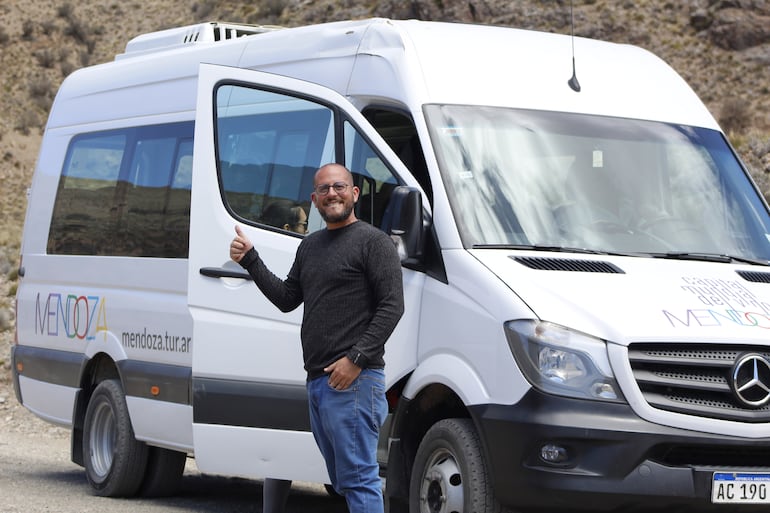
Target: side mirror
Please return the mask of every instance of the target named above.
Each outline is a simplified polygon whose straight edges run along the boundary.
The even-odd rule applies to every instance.
[[[422,257],[423,249],[423,212],[421,192],[417,189],[404,186],[399,186],[394,189],[383,217],[383,229],[389,234],[396,244],[402,263],[407,264],[417,264]]]

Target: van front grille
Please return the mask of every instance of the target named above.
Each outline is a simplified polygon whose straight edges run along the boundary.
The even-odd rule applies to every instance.
[[[743,372],[756,372],[756,376],[765,386],[770,387],[770,368],[764,364],[770,361],[770,348],[762,346],[709,345],[704,347],[684,344],[642,343],[629,345],[629,359],[635,380],[645,399],[651,406],[663,410],[712,418],[750,423],[770,422],[770,399],[764,403],[764,389],[760,383],[756,391],[746,390],[738,394],[735,382],[736,364],[749,356],[750,362]],[[760,363],[755,367],[751,366],[756,359]],[[738,383],[745,383],[738,374]]]

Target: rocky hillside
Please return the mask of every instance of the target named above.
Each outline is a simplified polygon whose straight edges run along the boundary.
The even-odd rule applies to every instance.
[[[566,0],[330,0],[155,0],[119,2],[99,0],[84,2],[46,0],[0,3],[0,88],[0,148],[0,336],[7,338],[13,321],[10,306],[14,293],[20,236],[25,206],[25,192],[30,182],[43,127],[56,91],[63,78],[77,68],[114,59],[134,35],[165,28],[211,20],[291,26],[351,18],[377,17],[430,19],[504,25],[562,33],[570,33],[570,2]],[[684,76],[720,121],[765,194],[770,197],[770,3],[766,0],[574,0],[574,31],[576,35],[639,45],[661,56]]]

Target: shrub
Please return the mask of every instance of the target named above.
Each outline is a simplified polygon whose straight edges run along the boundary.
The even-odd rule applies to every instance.
[[[33,127],[39,126],[39,122],[36,114],[28,109],[23,111],[21,115],[17,118],[17,122],[15,128],[18,132],[24,135],[30,135],[32,126]]]
[[[34,41],[34,22],[31,20],[25,20],[22,25],[22,34],[21,36],[23,40],[28,41]]]
[[[70,19],[74,15],[74,11],[72,5],[67,3],[60,5],[57,11],[58,17],[65,19]]]
[[[723,129],[727,132],[744,133],[751,123],[751,118],[749,102],[740,98],[729,98],[723,104],[720,113],[719,122]]]
[[[35,54],[36,59],[41,66],[45,68],[52,68],[56,61],[56,58],[53,51],[47,48],[46,49],[38,50]]]
[[[0,307],[0,331],[5,331],[9,330],[12,326],[11,317],[12,317],[10,311],[4,307]]]
[[[42,98],[47,100],[52,97],[53,89],[52,83],[46,75],[39,74],[29,82],[29,89],[30,97],[34,99],[37,103]]]

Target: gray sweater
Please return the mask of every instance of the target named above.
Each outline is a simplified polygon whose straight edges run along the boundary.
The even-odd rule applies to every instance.
[[[382,231],[361,220],[339,229],[317,231],[306,236],[299,245],[294,262],[286,280],[281,280],[266,267],[254,249],[250,250],[240,262],[266,297],[283,312],[289,312],[305,302],[301,334],[304,361],[309,380],[321,376],[325,367],[346,354],[360,368],[384,368],[384,346],[404,311],[403,288],[400,261],[393,241]]]

